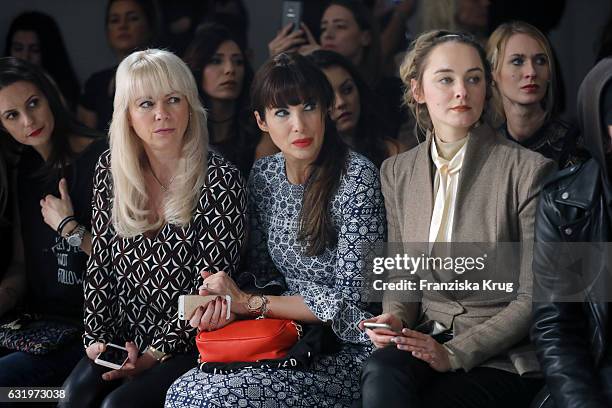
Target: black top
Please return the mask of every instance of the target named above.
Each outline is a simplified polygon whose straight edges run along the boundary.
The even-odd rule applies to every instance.
[[[94,73],[86,82],[83,95],[81,96],[80,105],[88,110],[96,113],[97,117],[95,128],[103,132],[107,133],[109,128],[110,122],[112,118],[114,93],[114,79],[117,66]]]
[[[579,135],[577,129],[569,124],[560,119],[550,119],[543,124],[533,135],[526,139],[518,141],[512,137],[508,130],[506,122],[501,126],[500,130],[507,139],[514,141],[526,148],[539,153],[548,158],[553,160],[558,164],[558,168],[561,169],[581,162],[584,158],[579,149],[581,144],[579,140]]]
[[[24,150],[18,166],[18,195],[27,280],[26,307],[30,312],[63,317],[80,321],[82,317],[83,288],[82,282],[88,256],[79,248],[72,247],[45,223],[41,213],[40,200],[50,193],[59,198],[58,184],[62,174],[66,179],[77,221],[89,230],[91,225],[93,176],[95,165],[101,153],[108,148],[105,140],[97,140],[92,143],[66,167],[49,178],[38,174],[44,163],[40,155],[30,147]]]

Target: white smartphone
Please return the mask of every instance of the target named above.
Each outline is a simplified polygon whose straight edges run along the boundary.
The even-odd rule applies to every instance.
[[[117,370],[122,368],[128,359],[128,353],[126,348],[121,346],[110,343],[108,343],[105,350],[99,354],[94,361],[96,364]]]
[[[210,302],[215,300],[219,296],[215,295],[208,295],[204,296],[196,295],[179,295],[178,311],[178,315],[179,319],[184,320],[188,320],[192,317],[195,310],[200,306],[205,306]],[[230,318],[231,310],[231,296],[226,294],[225,298],[227,305],[226,320]]]
[[[364,325],[365,328],[373,329],[377,329],[378,328],[383,329],[392,330],[392,327],[388,324],[383,323],[365,322]]]

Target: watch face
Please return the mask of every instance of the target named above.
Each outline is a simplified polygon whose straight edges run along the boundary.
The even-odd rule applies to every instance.
[[[248,301],[248,305],[251,310],[258,310],[262,307],[263,303],[263,298],[260,296],[252,296]]]
[[[77,247],[81,245],[82,239],[78,234],[76,234],[69,236],[67,239],[68,244],[72,246]]]
[[[70,235],[65,238],[70,246],[79,247],[82,243],[85,231],[85,227],[81,225],[79,225]]]

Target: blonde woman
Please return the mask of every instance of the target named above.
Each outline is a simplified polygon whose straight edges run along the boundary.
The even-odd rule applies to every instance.
[[[528,23],[518,21],[501,24],[491,35],[487,44],[487,56],[492,66],[494,85],[492,89],[493,122],[509,140],[513,140],[525,147],[540,153],[546,157],[555,160],[561,169],[578,161],[577,150],[577,130],[556,116],[555,91],[557,84],[554,56],[549,42],[544,34]]]
[[[406,86],[405,100],[412,109],[419,124],[427,130],[427,140],[409,151],[387,159],[381,167],[381,181],[388,222],[388,241],[398,243],[463,243],[532,242],[537,199],[542,180],[552,169],[553,163],[541,156],[505,139],[482,121],[482,113],[490,90],[491,72],[484,50],[471,36],[446,31],[432,31],[419,36],[399,71]],[[368,321],[389,324],[392,329],[365,329],[377,349],[365,364],[362,375],[363,407],[526,407],[541,385],[541,380],[526,377],[539,373],[534,351],[525,343],[531,319],[532,281],[530,256],[523,256],[510,277],[518,284],[511,297],[488,297],[485,290],[459,295],[448,291],[422,290],[412,304],[385,298],[383,314]]]
[[[117,70],[113,118],[110,129],[110,151],[102,155],[94,176],[93,248],[85,281],[85,324],[84,343],[87,355],[77,366],[65,384],[69,398],[63,402],[69,406],[90,406],[102,402],[103,406],[157,406],[163,403],[166,390],[173,380],[195,364],[194,340],[195,329],[177,318],[178,295],[196,293],[202,282],[200,270],[234,272],[238,264],[240,246],[244,236],[245,190],[239,171],[218,155],[207,150],[208,137],[205,113],[199,101],[197,87],[189,69],[177,56],[162,50],[148,50],[133,53],[124,59]],[[108,343],[123,345],[128,349],[129,359],[122,369],[108,371],[92,362]]]

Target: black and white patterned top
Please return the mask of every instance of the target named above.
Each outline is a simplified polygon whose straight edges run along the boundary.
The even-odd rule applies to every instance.
[[[371,317],[361,296],[366,260],[365,246],[370,243],[379,243],[385,240],[386,218],[378,171],[372,163],[359,154],[350,152],[347,163],[347,170],[336,193],[331,200],[329,210],[337,231],[338,243],[335,248],[328,248],[319,256],[309,257],[304,254],[304,247],[297,239],[298,222],[303,200],[304,186],[290,184],[286,177],[284,157],[281,153],[260,159],[251,170],[249,182],[250,253],[250,272],[239,275],[244,284],[251,284],[254,276],[259,287],[277,281],[285,283],[286,295],[301,295],[307,307],[322,321],[329,322],[342,343],[338,352],[317,355],[305,370],[256,368],[240,370],[225,374],[206,373],[195,367],[176,380],[168,390],[165,407],[311,407],[351,407],[360,396],[360,376],[362,364],[371,352],[371,341],[356,327],[360,320]]]
[[[128,340],[134,341],[141,351],[150,346],[167,353],[180,353],[193,349],[195,330],[186,322],[178,319],[178,297],[183,294],[195,294],[202,281],[199,270],[235,272],[239,262],[240,249],[245,233],[246,190],[239,171],[216,153],[209,152],[206,185],[202,187],[199,201],[193,218],[185,228],[166,223],[154,238],[141,235],[131,238],[121,238],[115,233],[111,219],[113,197],[110,164],[110,151],[101,156],[95,173],[92,223],[93,247],[84,284],[85,295],[84,342],[85,347],[95,342],[124,344]]]
[[[357,326],[358,322],[371,316],[361,298],[364,281],[363,271],[366,265],[363,244],[382,242],[386,237],[386,217],[377,168],[366,158],[354,152],[349,152],[346,173],[330,203],[330,213],[337,230],[338,241],[336,247],[326,249],[321,255],[309,257],[304,254],[305,246],[297,240],[299,216],[303,201],[304,185],[290,184],[286,177],[284,156],[280,153],[260,159],[252,169],[249,181],[250,263],[251,274],[243,274],[240,281],[245,282],[253,275],[257,286],[261,287],[272,281],[285,281],[287,290],[283,295],[302,295],[309,310],[322,321],[331,323],[335,333],[343,341],[369,344],[369,339]]]

